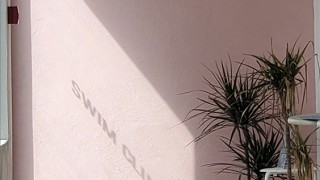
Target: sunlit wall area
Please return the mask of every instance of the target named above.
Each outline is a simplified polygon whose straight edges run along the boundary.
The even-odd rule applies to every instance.
[[[263,54],[270,50],[271,37],[276,52],[284,52],[287,42],[292,44],[301,34],[300,46],[313,39],[313,11],[312,0],[257,1],[247,0],[202,0],[198,1],[186,0],[141,0],[137,1],[95,0],[59,0],[55,1],[43,0],[14,0],[15,4],[20,5],[21,13],[20,25],[13,28],[13,92],[14,180],[30,180],[34,179],[49,180],[89,180],[180,180],[234,179],[234,176],[213,174],[214,169],[202,167],[205,163],[230,161],[230,155],[222,152],[225,149],[219,139],[225,132],[213,135],[197,144],[191,143],[199,133],[197,129],[198,120],[182,123],[190,109],[196,105],[196,98],[199,94],[178,95],[184,92],[205,87],[202,75],[209,75],[203,64],[214,68],[215,62],[228,61],[228,54],[235,61],[240,61],[246,57],[249,63],[254,61],[242,54],[249,53]],[[314,98],[308,98],[306,112],[313,112],[315,108]],[[314,71],[311,63],[309,70],[309,83],[313,81]],[[310,83],[307,95],[314,96],[314,84]]]

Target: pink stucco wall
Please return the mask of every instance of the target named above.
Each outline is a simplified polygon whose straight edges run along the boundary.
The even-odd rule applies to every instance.
[[[13,98],[14,180],[89,180],[142,180],[194,180],[233,179],[234,177],[223,175],[216,176],[211,169],[201,167],[205,163],[228,161],[228,156],[220,152],[223,148],[217,135],[197,144],[186,145],[197,135],[196,122],[181,124],[186,114],[195,104],[194,95],[178,97],[178,93],[204,86],[201,75],[206,73],[201,63],[211,66],[218,60],[227,60],[228,53],[234,60],[242,60],[244,53],[262,53],[270,48],[270,39],[273,38],[274,48],[281,53],[285,48],[285,43],[292,43],[301,34],[301,44],[313,39],[313,13],[312,0],[268,0],[263,1],[251,0],[158,0],[117,1],[113,0],[55,0],[14,0],[13,4],[19,5],[21,14],[20,25],[13,27]],[[314,101],[313,68],[310,62],[309,71],[309,97],[306,112],[315,112]]]

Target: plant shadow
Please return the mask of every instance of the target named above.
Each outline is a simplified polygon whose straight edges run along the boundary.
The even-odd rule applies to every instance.
[[[266,23],[260,20],[256,26],[252,26],[252,21],[259,21],[252,18],[258,14],[261,7],[272,8],[276,4],[260,3],[254,4],[250,1],[238,3],[239,7],[236,8],[234,14],[226,13],[224,8],[218,6],[222,6],[229,8],[235,8],[233,2],[207,1],[173,1],[169,0],[159,1],[131,1],[97,0],[93,1],[85,0],[85,2],[97,18],[125,52],[136,66],[143,74],[175,113],[180,120],[184,121],[187,111],[194,107],[194,101],[198,94],[191,94],[187,96],[177,96],[177,94],[190,90],[198,89],[204,86],[201,76],[206,73],[201,63],[208,64],[212,64],[216,60],[225,59],[228,51],[232,51],[242,58],[241,54],[248,51],[251,46],[250,53],[261,52],[259,48],[264,47],[269,47],[269,42],[265,40],[265,44],[261,44],[261,39],[265,36],[278,38],[274,35],[285,34],[268,28],[263,34],[258,25],[262,26]],[[194,179],[212,179],[208,177],[214,176],[211,169],[207,169],[202,166],[212,160],[221,161],[225,161],[227,157],[211,152],[219,152],[225,149],[221,147],[216,147],[220,142],[219,138],[213,137],[205,140],[196,145],[194,161],[195,175]],[[188,129],[192,136],[195,137],[200,133],[196,130],[197,124],[194,122],[183,123]],[[240,23],[234,21],[236,13],[242,13],[243,18]],[[295,31],[282,37],[281,41],[287,37],[296,38]],[[277,8],[280,13],[285,6],[285,3],[281,4],[277,3]],[[224,178],[234,179],[235,176],[225,175]],[[270,22],[273,18],[264,18]],[[255,9],[250,7],[257,5]],[[222,24],[225,27],[217,27]],[[225,134],[223,130],[220,135]]]

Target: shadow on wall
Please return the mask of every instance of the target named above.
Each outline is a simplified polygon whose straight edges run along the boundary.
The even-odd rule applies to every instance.
[[[197,89],[203,85],[200,81],[202,68],[201,63],[212,64],[212,60],[219,60],[226,57],[228,51],[234,52],[240,54],[248,51],[251,53],[259,52],[259,48],[269,47],[269,41],[265,41],[263,45],[260,40],[265,40],[271,37],[279,38],[271,35],[282,35],[288,33],[280,41],[288,37],[295,38],[297,32],[286,31],[290,26],[283,28],[283,32],[275,31],[272,25],[279,26],[273,19],[278,15],[271,16],[258,12],[263,8],[273,8],[277,13],[282,13],[287,4],[275,2],[268,4],[269,2],[259,2],[255,3],[251,1],[238,2],[236,1],[218,1],[206,0],[196,1],[188,0],[184,1],[178,0],[167,0],[157,1],[151,0],[129,1],[101,0],[85,0],[87,5],[117,42],[157,91],[175,113],[180,120],[184,120],[186,113],[186,109],[190,109],[192,103],[186,104],[185,99],[194,99],[193,95],[185,97],[175,95],[188,90]],[[208,162],[213,157],[212,150],[212,143],[205,149],[195,150],[195,175],[194,179],[210,179],[208,177],[200,174],[204,171],[202,165]],[[189,123],[185,123],[191,134],[195,137],[198,136],[195,124]],[[270,21],[269,29],[265,29],[265,22],[263,22],[263,18]],[[278,18],[285,18],[289,13]],[[280,27],[287,25],[283,22]],[[232,9],[232,13],[225,10]],[[214,158],[220,158],[218,154]],[[257,23],[253,26],[252,27],[252,23]]]
[[[204,55],[208,56],[208,51],[211,47],[210,43],[215,42],[206,37],[212,32],[211,28],[203,28],[208,25],[212,27],[212,22],[208,22],[206,16],[210,15],[211,10],[195,1],[173,1],[169,0],[161,1],[123,1],[101,0],[92,1],[86,0],[87,4],[117,42],[162,97],[175,113],[180,120],[183,121],[187,112],[186,109],[186,99],[196,99],[189,96],[183,97],[176,94],[189,90],[183,88],[198,88],[199,83],[190,86],[190,83],[197,82],[201,76],[201,72],[195,72],[194,65],[198,65],[197,69],[201,68],[201,61],[211,58],[201,56]],[[212,157],[212,148],[207,147],[206,151],[196,150],[194,159],[195,175],[194,179],[212,179],[212,175],[207,168],[204,173],[203,165]],[[196,127],[194,123],[185,123],[191,134],[196,137]],[[79,94],[79,98],[85,98],[85,94]],[[98,112],[97,121],[104,122],[99,120],[99,114]],[[181,7],[181,3],[187,3]],[[206,8],[204,12],[202,8]]]
[[[80,88],[79,86],[76,82],[72,80],[72,90],[74,94],[80,101],[89,112],[92,117],[100,127],[108,136],[110,141],[112,141],[114,146],[121,149],[122,155],[124,159],[128,162],[139,176],[144,180],[152,180],[152,179],[148,173],[143,166],[139,165],[138,166],[137,159],[126,144],[122,142],[119,142],[117,138],[117,133],[108,126],[108,121],[103,117],[99,111],[92,102]]]
[[[31,45],[31,25],[30,4],[30,0],[13,0],[11,5],[18,5],[20,9],[20,23],[16,26],[12,26],[12,44],[16,45],[12,49],[12,95],[13,133],[13,179],[18,180],[34,180],[34,169],[33,142],[32,99],[32,78]]]

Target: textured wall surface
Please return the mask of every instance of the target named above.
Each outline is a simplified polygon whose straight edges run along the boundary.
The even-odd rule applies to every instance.
[[[201,63],[214,67],[216,61],[227,61],[228,54],[236,61],[243,60],[245,53],[261,54],[270,49],[270,39],[273,38],[275,52],[284,52],[287,42],[292,44],[301,34],[301,45],[313,39],[313,13],[312,0],[270,0],[266,1],[246,0],[157,0],[82,0],[16,0],[12,3],[19,5],[21,13],[20,25],[13,28],[13,100],[14,180],[21,180],[152,180],[194,180],[235,179],[229,175],[214,175],[213,169],[200,167],[206,163],[230,161],[228,155],[221,152],[224,148],[219,138],[224,132],[216,134],[197,144],[188,144],[200,133],[196,129],[197,121],[180,124],[189,110],[196,105],[195,94],[180,96],[179,93],[205,87],[201,75],[209,75]],[[309,68],[309,97],[306,112],[315,112],[313,77],[314,73],[311,62]]]

